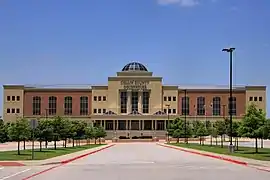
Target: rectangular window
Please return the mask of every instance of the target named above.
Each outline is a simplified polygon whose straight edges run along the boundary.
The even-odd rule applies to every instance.
[[[167,109],[164,109],[164,113],[167,114]]]
[[[97,109],[92,110],[94,111],[94,115],[95,114],[97,113]]]
[[[7,113],[10,113],[10,108],[7,108]]]
[[[253,97],[249,97],[249,101],[253,101]]]
[[[176,114],[176,109],[173,109],[173,114]]]
[[[103,96],[103,101],[106,101],[106,96]]]
[[[106,113],[106,109],[103,109],[103,114]]]
[[[16,99],[18,101],[20,101],[20,96],[17,96]]]
[[[12,101],[15,101],[15,96],[12,96]]]
[[[259,100],[260,101],[262,101],[262,97],[260,95]]]
[[[101,109],[98,109],[98,113],[101,114]]]
[[[167,101],[167,97],[165,95],[164,97],[164,101]]]
[[[98,96],[98,101],[101,101],[102,97],[101,99],[101,96]]]
[[[131,104],[132,106],[132,112],[135,111],[139,112],[138,111],[138,92],[132,92]]]
[[[257,101],[257,97],[254,97],[254,101]]]
[[[18,107],[16,110],[16,113],[20,113],[20,109]]]
[[[15,113],[15,108],[12,108],[12,113]]]
[[[171,114],[171,109],[168,109],[168,114]]]
[[[7,101],[10,101],[11,99],[11,97],[9,96],[7,96]]]
[[[97,96],[94,96],[94,101],[97,101]]]
[[[87,96],[83,96],[81,97],[80,98],[80,115],[88,115],[88,107],[89,109],[88,104],[88,97]]]
[[[168,101],[171,101],[171,96],[168,96]]]
[[[182,97],[182,108],[181,112],[182,110],[182,115],[189,115],[190,111],[189,105],[190,107],[189,102],[189,97]]]
[[[173,96],[173,101],[176,101],[176,96]]]
[[[121,113],[127,113],[127,92],[120,92],[120,99],[121,103],[120,101],[121,105]]]
[[[150,95],[149,97],[149,92],[143,92],[143,97],[142,101],[143,101],[142,103],[143,107],[143,113],[149,113],[149,101]]]

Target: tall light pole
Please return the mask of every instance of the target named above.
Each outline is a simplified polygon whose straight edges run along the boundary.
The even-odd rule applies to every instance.
[[[233,72],[232,74],[233,66],[232,62],[233,60],[233,51],[236,49],[234,48],[225,48],[221,50],[224,52],[225,52],[229,53],[230,57],[230,63],[229,74],[230,78],[229,83],[230,89],[229,106],[229,116],[230,120],[229,118],[230,124],[230,142],[229,149],[232,154],[234,151],[234,147],[232,141],[232,88]]]

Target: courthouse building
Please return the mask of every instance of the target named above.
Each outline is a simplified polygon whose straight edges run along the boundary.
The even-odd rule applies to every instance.
[[[86,120],[90,123],[99,124],[104,127],[107,132],[109,138],[116,136],[128,136],[130,137],[143,135],[150,136],[164,137],[166,133],[166,126],[169,120],[179,117],[184,117],[185,113],[188,120],[208,120],[212,121],[224,118],[228,116],[228,103],[229,91],[228,87],[223,87],[219,86],[213,87],[190,87],[171,85],[163,85],[162,77],[153,76],[153,73],[148,71],[144,65],[136,62],[132,62],[124,66],[120,72],[114,77],[108,77],[108,85],[69,88],[49,87],[38,87],[22,85],[4,85],[4,92],[3,119],[6,121],[14,121],[17,117],[34,118],[49,118],[55,116],[61,116],[79,120]],[[243,86],[233,88],[233,98],[232,111],[234,119],[241,119],[245,112],[248,103],[253,102],[262,110],[266,110],[266,86]]]

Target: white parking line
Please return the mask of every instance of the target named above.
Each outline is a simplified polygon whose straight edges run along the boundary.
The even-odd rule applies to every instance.
[[[4,180],[18,175],[28,171],[32,169],[29,169],[31,168],[24,170],[11,175],[1,178],[0,180]]]

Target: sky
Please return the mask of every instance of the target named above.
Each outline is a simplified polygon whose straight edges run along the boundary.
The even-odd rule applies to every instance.
[[[228,85],[229,79],[229,54],[220,51],[223,47],[235,47],[234,59],[233,80],[234,85],[263,85],[270,86],[268,67],[270,63],[270,10],[270,0],[82,0],[78,1],[72,0],[0,0],[0,84],[36,84],[40,85],[71,84],[107,85],[107,76],[115,76],[117,71],[121,71],[125,64],[134,61],[142,63],[156,76],[163,76],[163,84],[176,85]],[[2,114],[3,90],[1,86],[0,93],[0,115]]]

